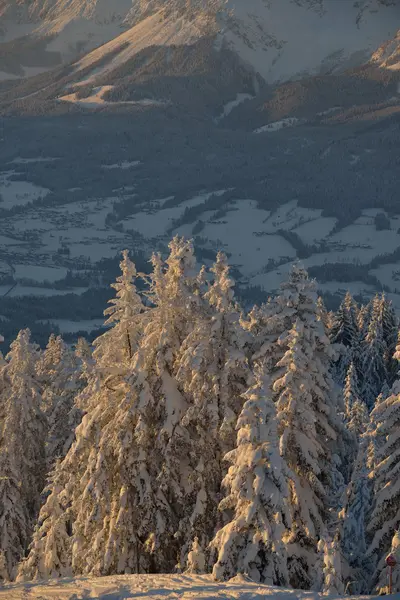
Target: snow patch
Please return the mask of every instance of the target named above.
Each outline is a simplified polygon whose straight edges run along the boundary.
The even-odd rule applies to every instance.
[[[218,123],[226,117],[237,107],[243,103],[247,100],[254,99],[254,96],[246,93],[238,93],[235,100],[228,102],[224,107],[222,112],[220,116],[215,119],[215,122]]]
[[[305,121],[297,118],[291,117],[293,118],[286,118],[279,121],[268,124],[255,130],[253,133],[258,134],[270,132],[274,132],[288,127],[292,127],[305,122]]]

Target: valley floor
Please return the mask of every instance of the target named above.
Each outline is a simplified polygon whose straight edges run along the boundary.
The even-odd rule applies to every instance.
[[[210,575],[183,575],[139,575],[113,576],[101,578],[79,578],[56,580],[45,582],[18,584],[10,584],[0,589],[0,600],[83,600],[87,599],[98,600],[127,600],[132,599],[151,600],[256,600],[269,597],[278,600],[317,600],[323,596],[316,593],[299,591],[260,585],[252,582],[240,575],[225,583],[215,582]],[[328,600],[334,600],[336,596],[332,595]]]

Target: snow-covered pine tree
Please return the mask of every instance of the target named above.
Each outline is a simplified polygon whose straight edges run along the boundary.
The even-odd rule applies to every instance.
[[[60,336],[52,334],[46,348],[38,362],[37,371],[42,390],[42,403],[47,415],[49,429],[46,446],[47,463],[49,470],[57,458],[63,458],[67,452],[73,441],[75,428],[79,424],[82,414],[80,410],[74,405],[74,399],[84,386],[81,369],[80,361],[75,353],[69,349]]]
[[[358,316],[358,305],[348,291],[338,310],[334,315],[329,333],[330,341],[338,350],[337,357],[335,361],[334,370],[335,380],[342,386],[346,376],[351,362],[355,361],[358,366],[359,352],[359,331],[357,322]]]
[[[390,392],[387,396],[392,395],[400,394],[400,330],[398,334],[397,341],[395,351],[393,355],[393,359],[396,365],[396,375],[394,378]]]
[[[329,445],[335,464],[340,466],[340,474],[336,468],[331,470],[332,480],[337,481],[333,485],[339,494],[339,488],[343,483],[341,475],[348,476],[348,448],[352,443],[352,438],[343,422],[344,407],[340,388],[335,384],[331,375],[333,362],[336,358],[337,354],[326,333],[320,318],[315,281],[310,279],[306,270],[298,264],[294,264],[288,280],[282,284],[281,291],[276,301],[281,308],[281,312],[285,317],[284,323],[287,328],[278,341],[281,351],[276,353],[276,359],[280,361],[288,347],[288,333],[298,318],[311,333],[316,360],[319,364],[319,375],[329,390],[325,395],[325,401],[329,408],[327,418],[328,426],[334,430],[334,435]],[[279,361],[274,371],[274,382],[283,371]]]
[[[348,418],[348,427],[349,431],[353,433],[358,440],[365,430],[369,422],[369,417],[368,410],[365,404],[362,400],[357,399],[353,403],[350,408]]]
[[[361,438],[358,452],[350,482],[347,487],[344,507],[340,514],[342,535],[341,536],[341,547],[344,558],[343,570],[344,580],[352,594],[367,594],[369,590],[369,581],[371,568],[370,559],[366,558],[367,541],[366,530],[368,516],[371,506],[371,500],[372,484],[368,477],[368,455],[369,437],[364,428],[364,434]]]
[[[37,347],[31,343],[29,330],[19,331],[17,338],[11,345],[10,351],[6,358],[7,364],[4,370],[8,383],[8,390],[3,407],[3,418],[0,424],[0,510],[0,550],[4,555],[8,579],[14,578],[16,565],[27,548],[34,523],[39,511],[41,493],[45,484],[46,468],[45,457],[46,421],[40,407],[41,399],[35,373],[35,369],[39,355]]]
[[[373,308],[373,300],[370,300],[368,303],[361,305],[358,315],[357,323],[359,331],[359,338],[361,345],[364,340],[368,332],[368,330],[372,316]]]
[[[229,492],[220,505],[221,511],[226,511],[229,521],[217,533],[211,544],[219,554],[213,570],[214,577],[219,580],[229,579],[239,573],[248,574],[253,580],[274,585],[288,585],[288,579],[286,550],[282,539],[291,523],[287,504],[288,496],[288,469],[279,453],[276,414],[276,408],[268,393],[268,387],[258,373],[257,382],[245,394],[246,401],[237,423],[237,447],[225,456],[231,466],[222,484]]]
[[[342,576],[342,571],[340,547],[338,540],[326,538],[320,540],[318,544],[319,550],[323,556],[323,566],[324,581],[322,589],[322,592],[327,595],[334,594],[338,596],[344,595],[344,586]]]
[[[381,301],[377,296],[373,303],[373,308],[372,315],[366,336],[362,346],[362,384],[361,395],[368,408],[372,410],[376,399],[380,393],[383,385],[387,378],[386,361],[385,357],[387,348],[383,332],[383,326],[380,313],[381,307]]]
[[[332,326],[331,317],[332,315],[328,312],[323,299],[320,295],[317,300],[317,312],[318,318],[322,323],[324,327],[325,333],[328,337]]]
[[[333,387],[323,354],[324,334],[320,324],[310,311],[310,319],[302,321],[298,318],[287,339],[288,350],[279,364],[284,370],[283,376],[274,383],[274,390],[280,394],[278,400],[278,426],[281,454],[294,474],[290,482],[290,503],[292,514],[292,523],[291,534],[287,544],[289,576],[291,585],[296,588],[310,589],[316,577],[314,570],[317,560],[317,541],[326,534],[329,521],[329,508],[336,508],[337,497],[340,493],[343,483],[334,462],[331,446],[336,440],[335,424],[330,396]]]
[[[72,525],[70,520],[65,490],[61,482],[63,474],[58,461],[50,477],[49,483],[44,492],[48,494],[45,502],[40,511],[37,523],[30,546],[28,556],[19,564],[17,582],[36,580],[46,580],[52,578],[72,576],[71,553],[71,541]]]
[[[371,540],[367,552],[375,566],[375,570],[372,579],[372,587],[376,586],[384,566],[384,560],[390,549],[393,532],[400,524],[400,488],[398,484],[400,469],[400,395],[393,395],[386,400],[376,405],[371,414],[372,428],[371,435],[372,439],[377,441],[374,447],[374,455],[369,476],[373,483],[373,503],[368,525],[368,532]]]
[[[347,420],[350,420],[351,409],[353,405],[356,401],[360,400],[360,394],[358,378],[355,366],[352,361],[349,366],[345,381],[344,389],[343,391],[345,410],[345,415]]]
[[[111,305],[103,312],[106,317],[105,326],[109,326],[108,330],[94,341],[94,357],[98,368],[101,372],[102,378],[106,381],[106,385],[112,385],[115,380],[120,381],[129,371],[132,359],[137,349],[143,331],[138,326],[138,321],[144,324],[144,320],[137,317],[145,312],[145,307],[135,285],[138,275],[134,263],[130,260],[128,250],[123,250],[120,264],[121,274],[111,286],[116,292],[116,296],[109,301]]]
[[[191,550],[188,554],[187,566],[185,572],[188,573],[200,574],[205,573],[206,569],[206,560],[204,552],[199,542],[198,538],[195,538],[193,542]]]
[[[133,441],[133,431],[137,422],[136,411],[137,397],[130,394],[130,389],[124,377],[115,377],[115,371],[105,373],[105,354],[109,354],[111,367],[119,365],[111,356],[114,347],[122,362],[120,368],[126,368],[126,327],[119,327],[119,320],[115,318],[114,335],[109,335],[97,344],[97,361],[91,357],[89,349],[81,342],[76,353],[82,364],[86,386],[76,399],[76,403],[85,413],[75,432],[75,439],[64,459],[56,465],[54,477],[50,481],[48,489],[49,495],[41,513],[42,520],[39,524],[27,562],[21,568],[21,577],[40,576],[44,573],[60,576],[64,573],[105,575],[112,573],[134,572],[141,564],[137,557],[138,540],[134,530],[140,515],[134,513],[132,506],[134,500],[127,497],[124,469],[132,462],[131,454],[138,451]],[[131,281],[137,332],[133,315],[129,322],[129,330],[133,351],[138,350],[133,346],[143,328],[141,311],[136,309],[136,299],[134,285]],[[129,312],[125,293],[120,295],[118,286],[113,316],[120,310],[121,319]],[[125,402],[125,409],[133,423],[122,422],[120,408]],[[125,445],[126,454],[121,457],[121,446]],[[124,257],[124,268],[128,259]],[[127,546],[131,552],[127,556]],[[113,379],[110,386],[110,375]]]
[[[396,352],[396,348],[399,322],[397,318],[391,301],[387,299],[386,295],[382,294],[380,305],[380,317],[382,324],[383,337],[385,345],[385,353],[384,357],[386,365],[387,382],[390,387],[396,379],[397,371],[397,361],[394,356]]]
[[[338,310],[334,315],[330,330],[330,339],[332,344],[342,344],[348,347],[352,347],[356,344],[358,337],[358,326],[357,322],[358,316],[358,308],[357,304],[349,292],[347,292]]]
[[[211,269],[214,279],[203,299],[198,321],[184,341],[174,366],[176,378],[188,401],[188,407],[179,424],[184,428],[190,445],[191,469],[192,474],[186,485],[185,498],[185,516],[180,520],[181,563],[184,564],[191,540],[198,538],[202,547],[206,550],[215,532],[218,516],[218,506],[220,499],[220,486],[227,469],[222,459],[225,453],[233,449],[235,445],[234,436],[235,427],[243,402],[242,396],[248,385],[251,374],[245,352],[246,336],[241,326],[239,313],[234,301],[233,288],[234,283],[230,275],[225,255],[219,253],[215,264]]]

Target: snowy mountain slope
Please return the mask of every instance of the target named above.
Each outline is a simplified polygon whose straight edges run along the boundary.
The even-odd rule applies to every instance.
[[[315,593],[258,585],[239,575],[226,583],[215,582],[210,576],[204,575],[147,575],[115,576],[100,578],[81,578],[49,581],[51,582],[6,585],[0,592],[0,600],[21,600],[25,599],[36,600],[82,600],[88,598],[95,600],[126,600],[135,598],[145,600],[253,600],[267,598],[274,600],[315,600],[326,597]],[[329,600],[335,600],[335,596],[331,595]],[[394,595],[392,600],[398,600],[398,596]],[[373,596],[367,596],[371,600]],[[360,596],[355,598],[364,598]]]
[[[396,71],[400,70],[400,29],[396,36],[391,40],[382,45],[373,55],[371,61],[372,64],[376,64],[380,67],[392,71]]]
[[[44,44],[36,66],[47,66],[45,53],[57,53],[58,63],[71,61],[76,56],[102,45],[106,46],[87,56],[80,65],[87,65],[106,55],[116,44],[127,43],[127,48],[121,59],[131,57],[144,48],[156,45],[189,45],[202,36],[214,36],[216,48],[228,47],[233,50],[244,64],[270,82],[310,74],[333,71],[339,68],[360,64],[380,45],[395,34],[399,20],[399,6],[385,0],[343,1],[337,11],[337,0],[268,0],[203,0],[187,3],[182,0],[145,2],[138,0],[117,0],[111,3],[104,0],[37,0],[32,3],[14,0],[0,0],[0,41],[10,44],[13,40],[20,40],[17,46],[7,46],[7,60],[0,59],[3,80],[8,75],[24,75],[23,66],[30,66],[23,51],[26,41]],[[117,35],[130,27],[130,31]]]

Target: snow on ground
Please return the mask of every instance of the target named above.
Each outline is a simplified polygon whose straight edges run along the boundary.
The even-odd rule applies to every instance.
[[[337,221],[335,217],[321,217],[316,219],[310,219],[309,221],[302,224],[298,227],[292,230],[297,233],[303,242],[310,245],[323,241],[332,231]]]
[[[298,3],[291,0],[281,0],[265,2],[264,0],[248,0],[241,2],[234,0],[227,0],[227,13],[232,7],[233,13],[230,22],[228,15],[225,38],[232,49],[237,52],[244,62],[248,63],[268,81],[280,81],[307,73],[316,74],[335,68],[337,64],[348,67],[353,66],[361,61],[363,56],[367,59],[384,41],[395,35],[398,29],[398,8],[396,3],[390,6],[381,6],[376,10],[363,10],[357,2],[341,2],[338,11],[338,0],[326,0],[322,3]]]
[[[12,289],[10,285],[0,285],[0,296],[3,296],[7,294],[8,297],[37,296],[41,296],[45,297],[65,295],[69,293],[81,294],[88,290],[88,287],[82,288],[73,288],[73,290],[59,290],[51,288],[35,287],[18,285]]]
[[[279,121],[273,122],[259,128],[254,131],[255,134],[259,134],[264,133],[273,132],[289,127],[293,127],[305,122],[297,118],[292,117],[290,118],[286,118]]]
[[[7,164],[25,164],[38,163],[53,162],[59,160],[59,158],[49,157],[43,157],[37,156],[39,157],[27,158],[17,157],[12,160]]]
[[[226,215],[215,221],[208,222],[200,235],[213,242],[214,247],[218,247],[230,254],[230,263],[239,266],[246,275],[263,268],[271,258],[275,259],[285,257],[289,260],[293,260],[297,254],[291,244],[278,235],[265,234],[265,227],[263,221],[268,213],[258,208],[256,202],[252,200],[238,200],[231,204]],[[238,240],[245,240],[244,244],[238,244]]]
[[[335,107],[332,107],[328,109],[317,113],[317,116],[323,116],[332,114],[340,110],[344,107],[338,106]]]
[[[15,271],[15,280],[27,279],[39,282],[47,281],[52,283],[64,278],[67,274],[67,269],[62,267],[50,267],[27,264],[13,264]]]
[[[266,598],[273,600],[319,600],[327,597],[316,593],[299,591],[256,584],[240,574],[227,582],[221,583],[215,582],[210,575],[183,575],[130,575],[95,578],[82,577],[73,579],[56,580],[46,583],[7,584],[0,592],[0,600],[82,600],[86,599],[97,600],[128,600],[132,599],[145,600],[259,600]],[[339,597],[331,594],[328,600],[335,600]],[[400,596],[392,596],[397,600]],[[374,597],[368,596],[369,600]]]
[[[73,321],[65,319],[51,319],[44,321],[40,321],[43,323],[50,323],[58,327],[61,333],[61,334],[68,333],[75,333],[79,331],[83,331],[90,332],[94,330],[98,330],[104,326],[104,319],[97,319],[78,321]]]
[[[190,208],[203,203],[213,194],[221,195],[227,190],[217,190],[219,191],[205,193],[184,201],[177,205],[169,208],[163,208],[164,204],[169,199],[165,199],[154,202],[151,206],[147,206],[145,210],[123,220],[123,226],[126,231],[133,230],[148,238],[153,238],[163,236],[170,229],[173,224],[183,213],[186,208]]]
[[[108,165],[102,165],[102,168],[106,170],[122,169],[123,170],[129,169],[138,166],[140,163],[140,161],[123,161],[120,163]]]
[[[49,193],[49,190],[35,185],[26,181],[15,181],[10,179],[14,172],[2,172],[0,175],[0,208],[6,209],[10,209],[18,205],[24,205],[45,196]]]
[[[255,97],[246,93],[238,93],[235,100],[228,102],[224,107],[222,112],[220,116],[215,119],[215,122],[218,123],[230,114],[234,109],[247,100],[253,99]]]

